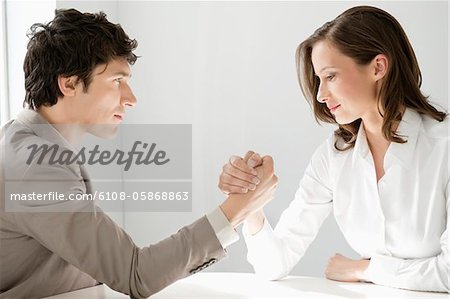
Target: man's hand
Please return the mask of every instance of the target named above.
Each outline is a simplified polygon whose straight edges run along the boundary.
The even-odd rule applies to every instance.
[[[260,155],[252,151],[248,151],[244,158],[237,156],[232,156],[227,164],[223,165],[221,176],[220,174],[218,188],[224,193],[228,195],[233,193],[244,194],[251,190],[255,190],[260,181],[257,175],[257,172],[254,168],[261,165],[263,161]]]
[[[326,278],[332,280],[348,282],[356,282],[364,280],[363,274],[369,265],[370,261],[365,259],[358,260],[354,260],[337,253],[329,259],[325,273]]]
[[[269,155],[262,158],[262,164],[255,168],[259,182],[258,186],[255,185],[254,190],[250,191],[247,189],[245,194],[232,194],[222,203],[220,207],[225,215],[233,226],[236,227],[244,221],[249,216],[258,211],[273,198],[276,187],[279,179],[274,175],[273,160]]]

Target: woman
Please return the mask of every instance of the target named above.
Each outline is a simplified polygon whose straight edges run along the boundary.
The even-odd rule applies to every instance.
[[[338,255],[331,258],[325,273],[327,278],[342,281],[369,281],[377,284],[414,290],[449,292],[449,264],[448,243],[449,202],[448,131],[448,115],[434,108],[420,91],[421,73],[412,46],[398,21],[385,11],[374,7],[360,6],[348,10],[318,29],[297,48],[298,76],[303,93],[312,106],[316,119],[338,125],[338,129],[316,150],[302,179],[294,200],[282,214],[274,231],[261,211],[248,218],[244,227],[244,235],[248,248],[248,259],[258,273],[270,279],[279,279],[287,275],[303,255],[329,213],[333,211],[337,224],[351,247],[361,255],[362,259],[354,260]],[[258,155],[249,153],[245,159],[231,159],[221,176],[219,186],[226,193],[243,193],[255,187],[251,182],[251,168],[243,165],[247,159],[260,160]]]

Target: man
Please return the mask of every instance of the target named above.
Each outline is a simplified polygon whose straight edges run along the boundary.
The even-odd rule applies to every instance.
[[[13,175],[19,181],[21,192],[44,192],[57,191],[65,195],[93,193],[85,167],[76,163],[65,165],[52,165],[47,158],[37,164],[34,160],[27,164],[24,149],[31,144],[42,145],[58,144],[63,149],[73,150],[72,144],[88,133],[103,137],[115,134],[95,130],[97,124],[106,124],[113,128],[122,121],[126,107],[135,107],[136,101],[128,82],[131,75],[130,66],[138,59],[133,52],[138,42],[129,38],[120,26],[110,23],[103,12],[95,15],[71,10],[57,10],[54,20],[47,25],[37,24],[33,26],[24,65],[26,94],[25,101],[26,109],[14,120],[5,125],[0,136],[0,194],[1,198],[0,225],[0,297],[42,297],[105,283],[113,289],[136,298],[148,297],[177,280],[200,271],[226,256],[225,248],[239,239],[234,229],[248,216],[258,210],[272,198],[277,179],[273,172],[273,163],[270,157],[262,158],[263,165],[257,168],[258,173],[247,179],[259,181],[258,186],[251,186],[252,191],[244,195],[231,195],[215,210],[161,242],[144,248],[138,248],[129,236],[100,209],[93,205],[93,212],[81,212],[85,205],[77,206],[69,202],[48,205],[23,203],[27,212],[15,212],[5,211],[7,177]],[[262,159],[250,153],[245,160],[238,159],[233,162],[243,169]],[[73,209],[68,212],[55,212],[52,208],[67,204]]]

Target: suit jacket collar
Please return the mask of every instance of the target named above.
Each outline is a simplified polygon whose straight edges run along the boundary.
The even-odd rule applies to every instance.
[[[29,128],[38,136],[53,143],[67,148],[75,152],[77,151],[73,145],[67,141],[67,139],[52,125],[40,114],[37,111],[29,109],[23,109],[18,115],[16,121],[18,121]]]

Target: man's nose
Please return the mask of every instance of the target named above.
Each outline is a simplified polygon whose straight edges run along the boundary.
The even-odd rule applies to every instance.
[[[127,84],[124,85],[121,97],[121,104],[124,106],[128,106],[133,107],[136,105],[137,101],[136,97],[135,96],[132,91],[131,87]]]

